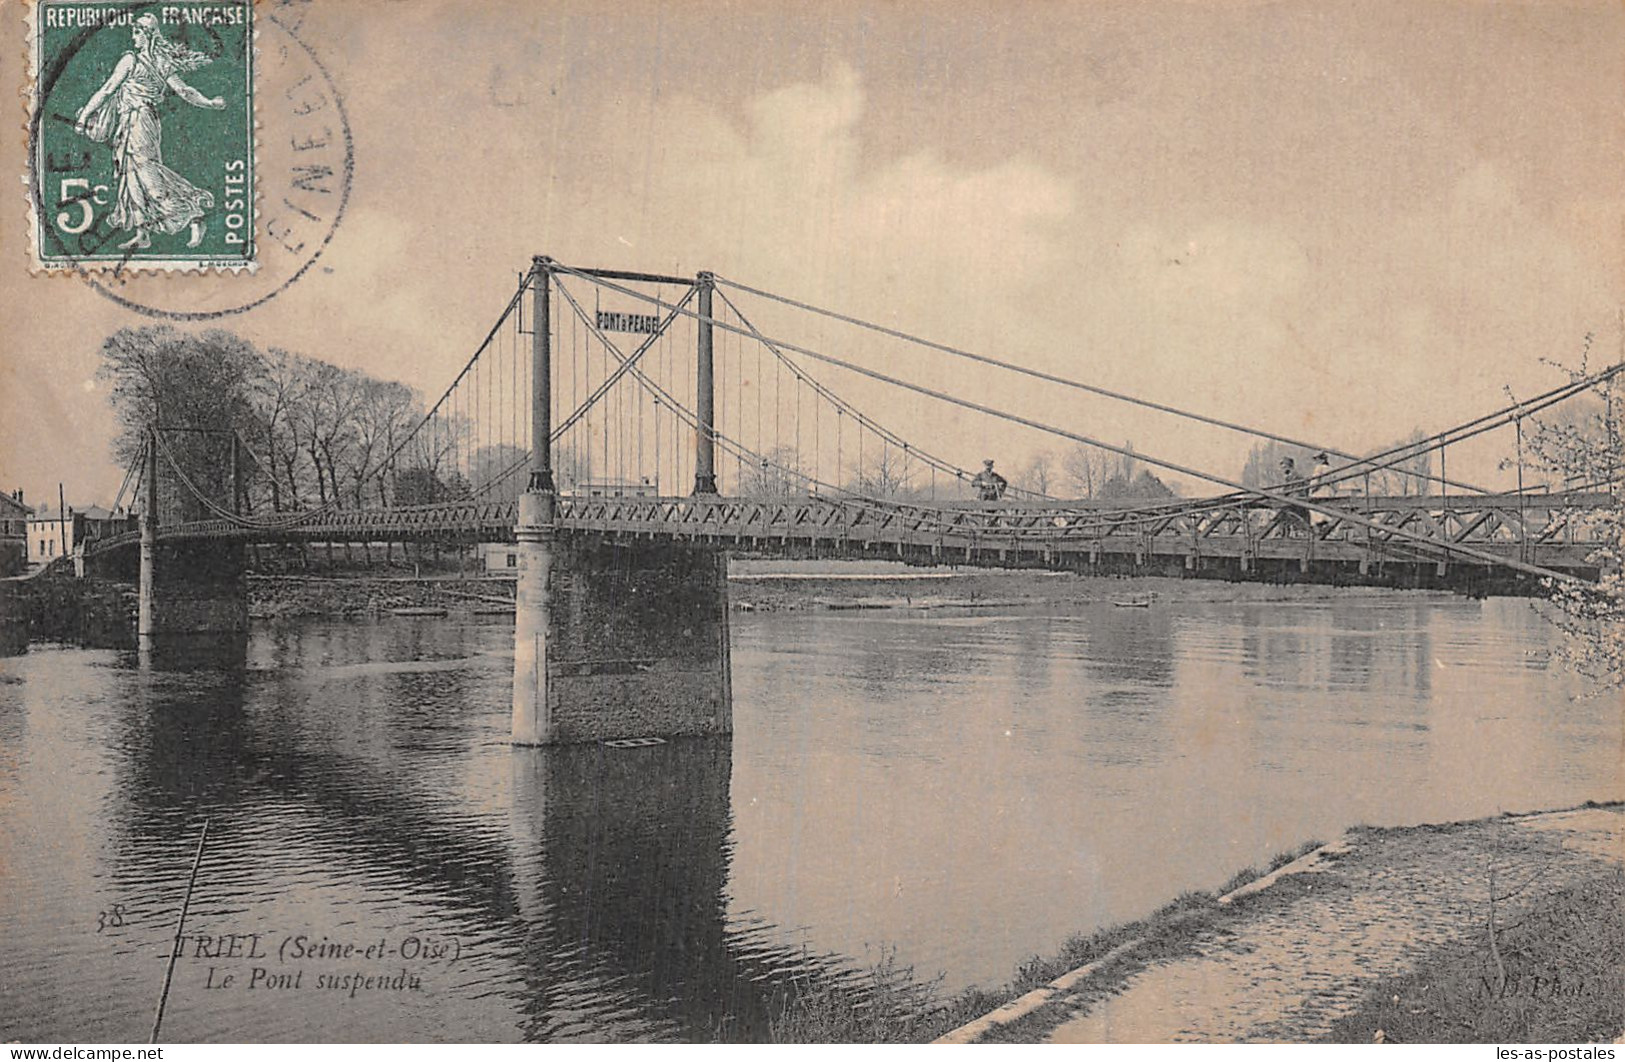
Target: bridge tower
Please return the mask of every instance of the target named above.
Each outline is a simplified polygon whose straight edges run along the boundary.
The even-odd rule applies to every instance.
[[[697,278],[698,313],[697,334],[696,460],[694,494],[717,494],[717,485],[715,470],[715,396],[713,307],[714,275],[708,272],[700,272]]]
[[[239,659],[247,644],[249,624],[245,546],[240,542],[217,540],[189,541],[180,545],[161,542],[160,435],[156,428],[150,430],[146,449],[145,492],[140,521],[138,588],[137,646],[145,661],[195,663],[205,658],[228,662]]]
[[[564,520],[552,464],[552,286],[556,264],[547,257],[536,257],[530,275],[532,378],[530,460],[527,490],[520,498],[515,532],[518,558],[512,736],[516,745],[543,745],[636,738],[732,733],[726,556],[715,548],[689,543],[620,540],[611,534],[573,533]],[[695,493],[715,493],[710,322],[702,320],[699,334]],[[709,275],[701,275],[701,315],[710,318]]]

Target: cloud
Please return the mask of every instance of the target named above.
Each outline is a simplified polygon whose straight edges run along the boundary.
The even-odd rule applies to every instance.
[[[684,132],[668,148],[644,189],[674,255],[732,270],[766,284],[781,284],[809,299],[839,298],[857,312],[913,313],[916,322],[939,320],[948,307],[976,305],[997,292],[1021,289],[1062,257],[1055,227],[1075,209],[1075,194],[1066,179],[1029,159],[1010,159],[979,167],[952,160],[937,150],[917,147],[885,158],[863,141],[866,95],[858,73],[838,62],[819,81],[790,84],[761,94],[733,119],[681,98],[662,107],[659,126]],[[655,245],[664,242],[658,232],[646,234]]]
[[[1309,270],[1306,253],[1298,242],[1275,228],[1229,220],[1212,220],[1190,228],[1170,230],[1139,223],[1126,232],[1119,250],[1120,279],[1150,301],[1158,311],[1210,326],[1214,318],[1267,315],[1283,300],[1299,293]]]
[[[1528,392],[1545,382],[1535,358],[1575,351],[1585,331],[1612,340],[1622,259],[1618,171],[1619,13],[1548,5],[1511,17],[1458,5],[1340,10],[1304,5],[1107,5],[930,20],[879,7],[865,16],[669,12],[655,4],[526,6],[515,1],[475,20],[434,2],[400,3],[388,19],[357,19],[329,4],[305,25],[343,89],[355,134],[357,174],[348,216],[318,268],[255,313],[226,322],[249,336],[439,390],[474,349],[533,253],[576,263],[689,274],[702,268],[926,336],[1141,395],[1280,430],[1300,426],[1352,447],[1469,416],[1498,401],[1502,381]],[[1051,421],[1197,463],[1238,468],[1247,442],[764,309],[757,323],[783,325],[787,336]],[[46,407],[54,416],[5,454],[44,483],[47,453],[64,453],[74,420],[105,420],[100,395],[41,390],[59,365],[76,381],[92,370],[99,339],[129,316],[83,289],[57,283],[48,312],[25,316],[13,337],[26,382],[0,397],[0,431]],[[859,402],[925,438],[1017,462],[1017,451],[1065,443],[941,413],[832,375]],[[2,297],[22,306],[38,286],[11,276]],[[444,76],[425,92],[420,54]],[[0,235],[21,236],[16,214]]]

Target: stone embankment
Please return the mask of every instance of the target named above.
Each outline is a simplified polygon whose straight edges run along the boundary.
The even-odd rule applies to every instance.
[[[28,621],[22,586],[15,579],[0,580],[0,656],[14,655],[23,651],[28,643]]]
[[[283,619],[307,617],[359,618],[380,615],[398,609],[422,609],[443,608],[461,611],[499,611],[513,606],[514,582],[510,579],[451,576],[356,576],[334,577],[252,574],[247,578],[252,619]]]
[[[30,641],[57,641],[101,648],[117,648],[135,645],[137,601],[134,586],[96,578],[77,578],[68,566],[57,565],[26,577],[0,580],[0,655],[22,652]]]
[[[844,566],[839,562],[808,562],[782,566],[746,560],[730,565],[729,596],[734,608],[741,611],[910,610],[1013,608],[1069,608],[1107,605],[1122,600],[1177,602],[1296,602],[1404,595],[1406,600],[1421,599],[1436,592],[1259,583],[1237,583],[1145,577],[1092,576],[1068,572],[934,568],[900,570],[902,565],[887,566],[889,571],[869,571],[859,562]]]

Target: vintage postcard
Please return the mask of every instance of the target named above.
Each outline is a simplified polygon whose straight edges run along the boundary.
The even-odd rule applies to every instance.
[[[1625,361],[1625,13],[1618,0],[826,0],[0,0],[0,174],[15,184],[0,217],[0,1037],[17,1058],[185,1059],[227,1045],[380,1043],[411,1056],[448,1043],[1082,1043],[1129,1056],[1158,1044],[1497,1044],[1500,1059],[1612,1059],[1625,1032],[1625,591],[1620,432]]]

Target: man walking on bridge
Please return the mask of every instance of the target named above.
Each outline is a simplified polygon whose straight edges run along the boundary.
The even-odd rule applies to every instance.
[[[1284,456],[1279,462],[1281,482],[1278,487],[1281,493],[1295,497],[1307,497],[1311,491],[1310,480],[1299,476],[1293,458]],[[1300,529],[1307,535],[1311,527],[1310,513],[1307,508],[1294,505],[1286,508],[1286,528],[1289,535],[1296,529]]]
[[[994,459],[984,459],[984,469],[971,478],[971,486],[976,489],[979,500],[986,501],[996,501],[1001,499],[1008,486],[1008,481],[994,470]]]

